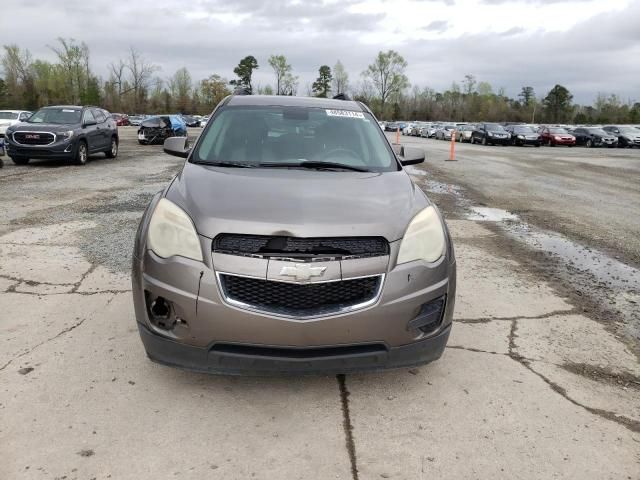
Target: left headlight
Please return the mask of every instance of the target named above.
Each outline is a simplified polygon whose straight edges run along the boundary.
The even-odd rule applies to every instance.
[[[202,252],[196,230],[190,217],[179,207],[163,197],[158,203],[152,215],[148,230],[147,243],[149,248],[160,257],[167,258],[173,256],[180,256],[203,262]]]
[[[401,242],[397,263],[401,264],[417,260],[423,260],[430,263],[434,262],[445,254],[446,247],[445,236],[441,221],[438,214],[433,206],[429,206],[416,215],[411,221]]]

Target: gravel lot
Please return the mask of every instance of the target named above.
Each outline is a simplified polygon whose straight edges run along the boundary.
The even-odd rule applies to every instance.
[[[7,160],[0,176],[0,479],[110,479],[209,478],[459,479],[464,478],[546,479],[551,478],[636,479],[640,470],[640,370],[638,342],[639,265],[640,150],[530,149],[458,145],[458,162],[446,162],[449,143],[402,137],[426,149],[428,162],[410,170],[414,179],[448,215],[459,264],[455,322],[448,348],[440,361],[421,368],[363,375],[274,378],[218,377],[185,372],[152,364],[146,358],[135,327],[128,270],[134,231],[148,200],[179,170],[182,160],[162,154],[160,146],[138,146],[134,128],[121,128],[121,154],[114,160],[97,155],[84,167],[39,161],[19,168]]]

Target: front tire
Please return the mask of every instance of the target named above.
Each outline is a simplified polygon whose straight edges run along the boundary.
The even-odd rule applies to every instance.
[[[481,141],[481,143],[483,146],[487,146],[488,143],[486,137],[483,137]]]
[[[591,139],[588,139],[585,144],[585,145],[587,148],[591,148],[593,147],[593,143]]]
[[[79,165],[84,165],[87,163],[88,157],[88,149],[87,145],[85,141],[81,140],[78,145],[75,158],[75,163]]]
[[[111,144],[110,149],[105,152],[107,158],[116,158],[118,153],[119,148],[118,141],[117,137],[113,136],[111,140]]]
[[[11,157],[14,164],[19,165],[24,165],[28,164],[30,159],[25,157]]]

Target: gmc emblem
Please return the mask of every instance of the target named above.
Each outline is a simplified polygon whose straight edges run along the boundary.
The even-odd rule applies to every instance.
[[[25,138],[28,139],[39,139],[40,137],[40,135],[36,134],[25,134]]]

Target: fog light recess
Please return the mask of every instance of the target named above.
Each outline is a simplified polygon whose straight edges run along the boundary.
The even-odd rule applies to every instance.
[[[433,332],[441,325],[444,313],[446,301],[446,296],[442,296],[430,302],[423,304],[417,316],[409,322],[407,327],[409,330],[418,329],[425,333]]]
[[[147,294],[147,302],[150,320],[153,325],[164,330],[170,330],[174,328],[176,324],[176,317],[171,302],[160,296],[154,298]]]

